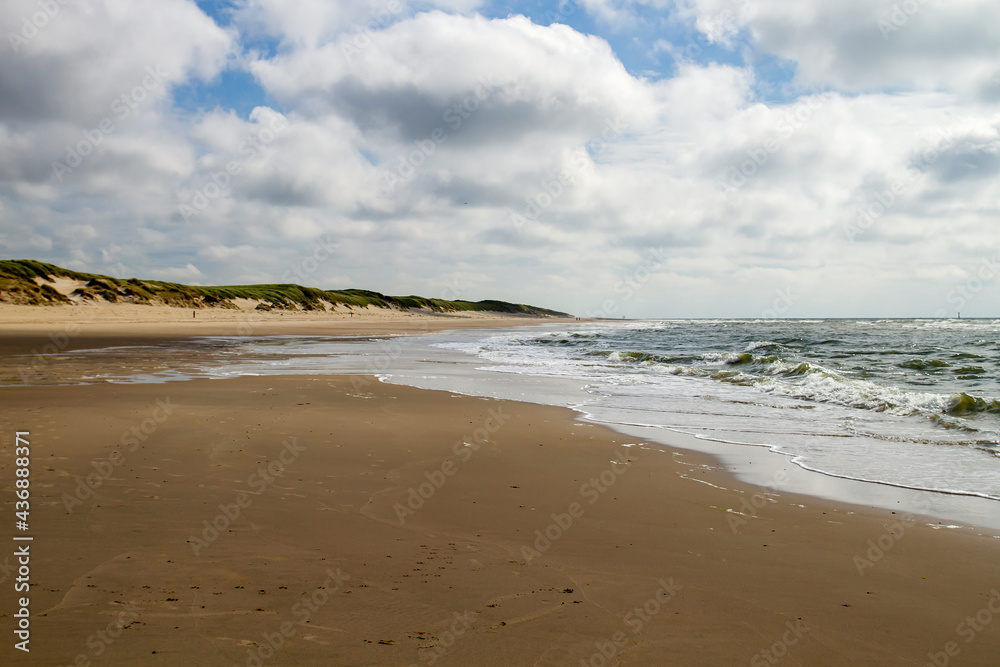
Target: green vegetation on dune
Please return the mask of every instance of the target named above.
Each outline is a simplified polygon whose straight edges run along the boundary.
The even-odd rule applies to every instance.
[[[214,307],[236,309],[235,298],[260,301],[259,310],[324,310],[331,306],[392,308],[404,310],[420,309],[443,313],[466,311],[483,311],[542,317],[569,317],[565,313],[524,305],[492,300],[473,302],[461,300],[452,301],[415,296],[393,297],[366,290],[325,290],[293,284],[275,284],[232,286],[196,286],[153,280],[119,279],[104,275],[79,272],[33,260],[0,260],[0,302],[31,305],[68,305],[73,301],[46,284],[38,285],[36,278],[51,282],[56,278],[64,278],[87,283],[74,291],[73,295],[84,300],[153,305],[164,305],[194,309]]]

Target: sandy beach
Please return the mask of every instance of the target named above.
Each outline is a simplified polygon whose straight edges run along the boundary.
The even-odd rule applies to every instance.
[[[31,454],[31,653],[15,651],[9,631],[0,651],[3,664],[28,665],[890,665],[994,664],[1000,635],[1000,540],[964,528],[943,529],[932,520],[782,493],[738,483],[711,457],[644,443],[580,421],[568,410],[386,385],[369,377],[289,376],[139,385],[3,386],[1,470],[7,544],[13,544],[15,432],[27,431]],[[76,346],[97,346],[228,331],[233,322],[88,322],[69,337]],[[376,334],[463,326],[441,317],[273,323],[273,315],[253,333]],[[4,354],[29,353],[71,320],[18,321],[7,312],[0,344]],[[10,548],[2,560],[4,626],[13,626],[15,558]],[[479,318],[465,324],[495,326],[508,321]]]
[[[568,320],[557,318],[542,319],[484,312],[441,313],[373,308],[346,309],[316,312],[293,310],[277,312],[260,312],[252,309],[230,310],[217,308],[192,311],[173,307],[100,303],[72,306],[25,306],[0,303],[0,353],[12,354],[46,353],[114,345],[148,344],[199,336],[317,335],[360,336],[422,333],[451,329],[527,325]]]
[[[0,667],[692,667],[1000,667],[1000,2],[776,0],[323,0],[295,3],[278,0],[0,0],[0,96],[0,543]]]

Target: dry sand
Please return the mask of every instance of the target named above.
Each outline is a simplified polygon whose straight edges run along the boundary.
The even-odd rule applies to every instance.
[[[250,309],[236,310],[213,308],[194,311],[174,307],[99,303],[71,306],[23,306],[0,303],[0,354],[28,354],[107,346],[163,342],[194,336],[326,335],[353,336],[417,333],[455,329],[531,325],[575,320],[518,316],[487,312],[440,313],[373,308],[331,311],[283,311],[261,312]]]
[[[577,423],[571,411],[385,385],[364,377],[272,377],[130,386],[2,387],[0,478],[6,519],[0,537],[13,545],[14,432],[29,431],[32,455],[31,654],[13,650],[13,547],[0,552],[2,665],[927,665],[988,665],[995,665],[1000,636],[1000,540],[963,529],[935,530],[923,519],[761,490],[735,481],[709,457],[639,443],[597,426]]]
[[[366,321],[402,324],[424,320],[470,321],[523,320],[535,320],[548,318],[518,317],[497,313],[474,311],[465,311],[453,313],[435,313],[429,310],[401,310],[386,308],[345,308],[313,311],[297,310],[274,310],[267,312],[255,310],[256,301],[238,300],[245,306],[241,309],[207,308],[195,310],[164,306],[94,302],[75,305],[47,306],[29,306],[0,303],[0,327],[7,329],[13,327],[44,329],[63,324],[75,323],[84,326],[104,326],[110,329],[119,329],[141,325],[161,324],[216,327],[233,333],[240,326],[253,328],[307,325],[312,326],[348,324]]]

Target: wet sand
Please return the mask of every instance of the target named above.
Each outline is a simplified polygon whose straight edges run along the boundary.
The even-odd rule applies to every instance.
[[[769,491],[738,483],[709,456],[653,446],[577,420],[569,410],[488,400],[382,384],[370,378],[297,376],[125,385],[0,388],[3,430],[0,469],[7,518],[2,535],[12,545],[14,431],[28,431],[32,457],[31,656],[15,651],[9,629],[0,650],[4,665],[431,665],[854,665],[995,664],[1000,637],[1000,540],[964,529],[935,530],[922,519]],[[2,561],[3,626],[12,628],[14,596],[7,548]]]
[[[196,311],[171,307],[103,303],[77,306],[20,306],[0,303],[0,355],[32,355],[113,346],[163,344],[198,336],[259,336],[282,335],[331,336],[367,336],[393,334],[413,334],[454,329],[526,326],[576,320],[561,318],[543,318],[483,312],[439,313],[427,311],[402,311],[378,308],[320,312],[299,311],[261,312],[250,310],[203,309]]]

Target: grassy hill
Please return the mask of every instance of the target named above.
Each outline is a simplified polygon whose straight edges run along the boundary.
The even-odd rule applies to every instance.
[[[425,309],[442,313],[466,311],[485,311],[541,317],[569,317],[564,313],[532,306],[492,300],[473,302],[461,300],[452,301],[414,296],[393,297],[366,290],[325,290],[293,284],[277,284],[226,286],[196,286],[137,278],[119,279],[104,275],[78,272],[34,260],[0,260],[0,302],[30,305],[69,305],[74,301],[46,284],[38,285],[36,277],[51,282],[56,278],[65,278],[87,283],[72,292],[74,296],[86,301],[172,306],[193,309],[217,307],[235,309],[239,307],[232,300],[241,298],[260,301],[259,310],[325,310],[328,306],[369,307],[402,309]]]

